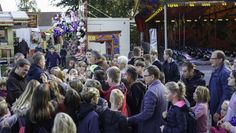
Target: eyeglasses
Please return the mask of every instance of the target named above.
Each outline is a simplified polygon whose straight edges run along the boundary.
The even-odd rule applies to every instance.
[[[152,75],[144,75],[144,77],[147,77]]]

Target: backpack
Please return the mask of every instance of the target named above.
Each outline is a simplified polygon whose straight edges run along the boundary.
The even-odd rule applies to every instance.
[[[189,109],[186,113],[187,125],[187,132],[185,133],[197,133],[197,120],[195,116],[195,113]]]

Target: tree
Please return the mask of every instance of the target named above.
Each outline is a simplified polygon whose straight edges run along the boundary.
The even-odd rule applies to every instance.
[[[37,4],[35,0],[19,0],[17,6],[20,11],[32,12],[36,12],[40,11],[37,6]]]
[[[88,15],[91,16],[102,17],[106,16],[115,17],[131,17],[133,12],[133,8],[134,2],[133,0],[88,0]],[[78,10],[78,5],[79,7],[78,1],[80,0],[61,0],[60,2],[56,3],[52,0],[50,1],[56,5],[56,6],[67,7],[68,7],[69,11],[70,9],[74,10]],[[84,3],[85,0],[83,0]]]

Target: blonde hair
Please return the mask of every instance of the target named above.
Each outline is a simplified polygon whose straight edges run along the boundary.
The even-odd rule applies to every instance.
[[[32,80],[27,84],[26,88],[19,98],[14,102],[12,108],[11,108],[14,114],[15,113],[19,113],[19,110],[22,110],[23,108],[27,108],[25,109],[29,108],[30,104],[31,104],[32,96],[35,90],[40,84],[37,80]]]
[[[210,96],[208,88],[203,86],[198,86],[195,91],[196,97],[196,102],[201,102],[205,103],[209,102],[210,98]]]
[[[3,115],[7,114],[8,110],[8,106],[4,98],[2,97],[0,97],[0,117],[5,116]]]
[[[52,128],[52,133],[76,133],[76,126],[74,122],[70,116],[68,114],[64,113],[58,113],[55,118],[54,121],[53,130]]]
[[[111,92],[110,96],[110,100],[109,98],[111,104],[115,105],[117,107],[121,106],[124,101],[124,94],[118,89],[113,89]]]
[[[177,93],[177,97],[180,98],[180,99],[185,97],[186,89],[184,83],[180,82],[175,83],[177,82],[167,82],[169,83],[165,83],[167,84],[165,85],[168,90],[170,90],[170,92],[175,93]]]
[[[2,86],[6,86],[6,83],[8,78],[6,77],[1,77],[0,80],[0,88]]]
[[[98,100],[100,96],[98,89],[97,89],[93,87],[85,87],[82,91],[81,93],[82,97],[83,100],[87,103],[91,103],[96,105],[98,102]]]

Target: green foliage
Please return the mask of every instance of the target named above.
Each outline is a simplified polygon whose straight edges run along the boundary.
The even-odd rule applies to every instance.
[[[37,4],[35,0],[19,0],[17,6],[20,11],[33,12],[39,12],[40,11],[37,6]]]
[[[132,0],[88,0],[89,7],[88,5],[89,16],[105,17],[104,13],[105,14],[106,14],[111,17],[128,17],[132,16],[133,10],[134,1]],[[54,0],[51,0],[52,3],[57,6],[66,7],[70,10],[70,9],[77,10],[79,5],[78,0],[59,0],[61,1],[56,3]],[[91,7],[95,7],[95,9],[93,8]],[[84,1],[86,0],[82,0]],[[102,11],[103,13],[101,13]],[[93,15],[90,15],[91,14]]]

